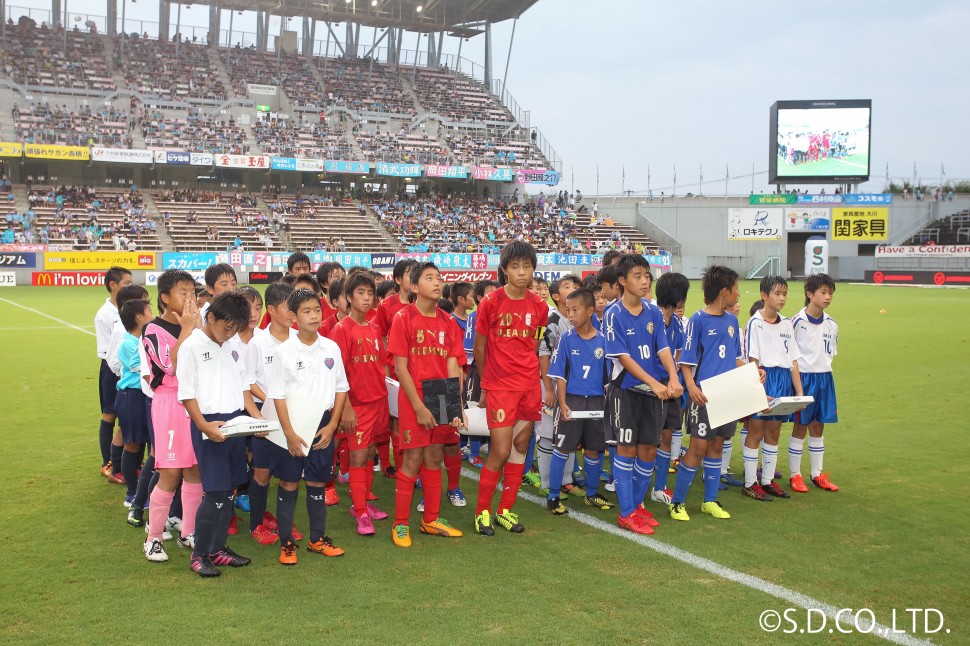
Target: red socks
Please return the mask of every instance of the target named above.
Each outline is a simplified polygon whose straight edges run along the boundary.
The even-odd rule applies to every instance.
[[[503,510],[511,510],[515,504],[525,467],[524,463],[516,464],[510,462],[505,465],[503,481],[503,489],[498,510],[499,514]]]
[[[347,474],[350,468],[349,459],[349,447],[348,442],[342,440],[337,450],[338,454],[339,472],[341,474]]]
[[[354,511],[358,514],[366,512],[367,488],[367,472],[373,469],[369,466],[364,466],[360,467],[349,467],[349,480],[350,494]]]
[[[491,504],[494,492],[497,486],[500,476],[499,472],[491,471],[488,467],[483,467],[481,471],[476,515],[491,508]]]
[[[374,472],[372,467],[368,462],[368,465],[364,467],[364,470],[366,478],[366,487],[365,498],[369,498],[372,493],[373,482]]]
[[[399,524],[408,525],[414,489],[417,476],[407,476],[400,469],[397,473],[396,486],[395,526]]]
[[[453,490],[459,486],[461,468],[462,466],[462,459],[461,454],[453,456],[446,453],[444,456],[444,463],[447,473],[447,490]]]
[[[436,521],[440,513],[442,480],[440,469],[429,469],[426,467],[422,467],[421,472],[421,478],[424,495],[424,504],[425,508],[423,518],[424,522],[429,523]]]

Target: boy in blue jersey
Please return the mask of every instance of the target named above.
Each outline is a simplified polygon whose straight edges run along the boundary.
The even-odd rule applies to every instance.
[[[761,280],[760,290],[764,306],[748,321],[745,337],[745,353],[747,359],[765,370],[765,389],[769,399],[794,395],[801,396],[803,391],[798,366],[800,355],[791,321],[780,313],[787,301],[787,282],[782,276],[768,276]],[[745,469],[745,484],[742,490],[744,494],[756,500],[766,502],[772,500],[769,495],[778,498],[790,498],[774,481],[781,424],[792,420],[790,415],[779,416],[756,414],[750,418],[743,449]],[[762,461],[760,484],[757,475],[757,458],[759,445],[761,445]]]
[[[744,365],[740,338],[741,333],[737,318],[727,311],[738,302],[738,274],[729,268],[721,266],[710,266],[703,271],[702,287],[707,305],[690,318],[680,364],[690,401],[686,413],[687,429],[691,438],[689,447],[678,468],[673,499],[669,507],[671,519],[683,521],[689,520],[684,503],[697,470],[703,459],[704,477],[704,500],[700,510],[718,519],[731,518],[718,501],[723,443],[734,435],[736,426],[735,421],[712,429],[706,407],[707,399],[698,384],[702,381]]]
[[[125,506],[130,507],[134,501],[138,480],[137,472],[144,445],[150,441],[147,417],[147,399],[141,388],[141,361],[139,353],[140,339],[144,326],[153,319],[150,303],[146,300],[129,300],[122,305],[119,313],[125,332],[116,356],[120,362],[121,374],[118,382],[115,408],[123,435],[124,449],[121,466],[126,481],[127,491],[125,498]]]
[[[548,509],[556,516],[569,513],[559,500],[568,456],[580,446],[584,449],[587,487],[583,502],[588,506],[605,510],[614,509],[615,505],[598,494],[599,479],[602,468],[602,454],[607,447],[602,418],[573,419],[573,412],[588,411],[605,412],[605,386],[608,366],[605,356],[605,336],[592,326],[592,317],[595,310],[595,298],[590,290],[580,289],[572,292],[565,300],[565,314],[573,327],[561,336],[553,355],[548,375],[554,381],[558,404],[554,417],[554,435],[549,477]]]
[[[639,534],[651,534],[658,523],[642,504],[649,487],[666,412],[667,400],[681,396],[683,392],[664,331],[663,314],[647,300],[651,286],[649,263],[640,255],[624,255],[617,264],[618,281],[622,294],[621,299],[608,308],[604,320],[607,356],[614,361],[613,378],[607,393],[607,409],[617,453],[613,460],[613,471],[620,510],[618,526]]]
[[[477,316],[477,309],[467,313],[465,332],[463,339],[463,347],[466,354],[467,370],[464,387],[466,402],[480,402],[481,393],[480,378],[474,360],[475,321]],[[500,287],[496,281],[488,280],[482,280],[475,283],[472,294],[476,308],[485,296]],[[477,436],[469,436],[469,453],[468,460],[472,466],[481,469],[484,463],[481,457],[481,438]]]
[[[659,277],[655,289],[658,306],[663,314],[665,335],[675,362],[678,362],[685,343],[685,334],[680,317],[676,312],[684,309],[690,285],[689,280],[682,274],[670,272]],[[682,432],[682,397],[669,400],[662,432],[660,447],[657,452],[654,486],[650,496],[652,500],[667,505],[671,504],[673,492],[667,488],[668,475],[672,456],[671,443],[674,431]],[[679,442],[677,457],[679,457]]]
[[[793,490],[800,493],[808,493],[800,472],[801,457],[807,432],[811,466],[811,481],[816,487],[828,491],[836,491],[840,488],[829,481],[828,474],[822,472],[824,449],[823,432],[825,424],[838,422],[837,406],[831,362],[838,351],[838,325],[825,311],[831,303],[835,289],[835,282],[827,274],[815,274],[805,281],[805,306],[792,320],[795,338],[801,357],[799,361],[800,376],[805,393],[814,398],[814,402],[805,409],[795,414],[795,424],[789,444],[789,464],[791,472],[790,484]]]

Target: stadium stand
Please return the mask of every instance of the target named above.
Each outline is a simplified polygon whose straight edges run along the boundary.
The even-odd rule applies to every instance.
[[[124,43],[124,62],[116,58],[116,65],[122,73],[130,89],[146,96],[169,101],[184,101],[189,98],[225,100],[228,94],[210,60],[207,47],[187,42],[177,43],[143,38],[127,38]],[[120,46],[116,43],[116,56]]]
[[[512,115],[504,105],[491,96],[483,84],[462,74],[444,69],[435,69],[401,67],[400,73],[403,78],[414,79],[413,87],[418,99],[426,111],[439,115],[449,121],[455,122],[478,123],[492,122],[509,124],[515,121]]]
[[[27,244],[42,244],[59,245],[75,250],[103,250],[152,251],[161,249],[157,233],[157,222],[150,217],[139,190],[115,191],[76,186],[64,187],[31,188],[27,193],[29,208],[14,228],[23,233]],[[6,219],[8,227],[16,214],[8,213]]]
[[[338,252],[371,251],[375,252],[396,250],[396,245],[373,216],[360,203],[329,194],[298,194],[294,196],[283,196],[277,193],[269,193],[267,197],[268,205],[274,219],[279,219],[287,230],[293,249],[316,250]]]
[[[352,149],[346,134],[346,128],[340,121],[331,126],[325,121],[318,123],[297,122],[287,119],[264,119],[256,122],[252,127],[257,142],[262,149],[263,154],[292,157],[349,159],[352,155]]]
[[[342,58],[319,58],[315,59],[327,90],[327,105],[344,107],[357,112],[387,113],[404,117],[414,116],[415,109],[410,97],[406,94],[400,80],[381,63],[371,59],[350,59]]]
[[[218,119],[204,113],[197,108],[190,108],[184,118],[168,118],[161,110],[146,108],[140,113],[140,126],[147,148],[165,148],[199,152],[226,153],[242,154],[248,151],[247,137],[242,128],[237,125],[232,117],[225,119]]]
[[[192,250],[223,251],[232,248],[243,250],[270,250],[283,248],[279,236],[282,226],[259,208],[256,197],[251,194],[236,193],[231,195],[197,190],[166,190],[153,196],[166,228],[178,251]]]
[[[920,245],[929,243],[941,245],[953,245],[970,243],[970,210],[964,210],[944,218],[937,220],[929,224],[902,244],[909,245]]]
[[[17,139],[23,143],[54,144],[81,146],[131,147],[133,142],[130,133],[128,111],[102,105],[96,113],[88,106],[83,106],[77,111],[69,109],[66,104],[61,106],[36,103],[21,107],[14,103],[12,110]]]
[[[429,163],[446,164],[451,162],[452,158],[447,147],[442,145],[438,140],[419,130],[408,132],[403,126],[396,132],[388,131],[391,127],[386,125],[383,129],[379,124],[372,128],[367,126],[354,128],[354,135],[367,160],[372,161],[411,163]]]
[[[314,106],[321,109],[327,105],[326,96],[313,74],[306,59],[292,54],[260,52],[253,48],[237,47],[221,50],[220,54],[233,85],[233,89],[239,97],[248,97],[247,83],[271,85],[281,87],[294,107]]]
[[[517,239],[529,242],[541,252],[574,253],[601,253],[609,249],[654,253],[658,245],[635,228],[619,225],[608,226],[593,219],[587,214],[535,202],[526,203],[484,200],[466,196],[436,196],[393,198],[371,198],[370,204],[383,224],[407,250],[414,252],[474,252],[497,253],[498,248],[507,242]]]
[[[23,85],[44,88],[72,88],[110,93],[116,89],[102,40],[97,34],[81,30],[77,27],[65,34],[61,28],[52,29],[45,24],[38,28],[32,19],[22,17],[16,25],[7,24],[5,45],[3,51],[3,73],[5,77]]]

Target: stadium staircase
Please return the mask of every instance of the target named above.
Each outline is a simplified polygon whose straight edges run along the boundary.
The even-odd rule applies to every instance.
[[[769,255],[760,260],[747,274],[746,278],[750,280],[769,275],[781,275],[781,262],[779,256]]]
[[[418,97],[410,83],[410,82],[403,78],[403,76],[399,76],[400,82],[405,92],[412,100],[415,110],[415,114],[419,116],[426,113],[427,111],[421,104]]]
[[[930,242],[943,245],[970,244],[970,209],[964,209],[946,217],[934,220],[908,239],[901,243],[905,245],[918,245]]]
[[[172,251],[176,250],[176,245],[174,240],[170,234],[152,193],[146,190],[141,191],[143,203],[149,217],[156,222],[157,228],[156,232],[159,245],[163,251]]]

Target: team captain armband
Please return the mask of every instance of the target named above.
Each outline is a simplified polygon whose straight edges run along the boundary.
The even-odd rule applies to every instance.
[[[544,327],[537,327],[536,332],[536,337],[535,335],[536,340],[541,340],[545,336],[546,328],[546,327],[542,326]]]

